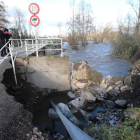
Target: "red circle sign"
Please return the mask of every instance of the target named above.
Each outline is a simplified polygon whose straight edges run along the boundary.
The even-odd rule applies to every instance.
[[[38,26],[40,22],[40,20],[38,16],[36,15],[34,15],[30,17],[30,22],[32,26]]]
[[[29,6],[29,10],[31,14],[38,14],[40,10],[39,6],[35,3],[31,3]]]

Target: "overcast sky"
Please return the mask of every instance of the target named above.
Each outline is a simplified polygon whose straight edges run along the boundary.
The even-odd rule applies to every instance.
[[[59,33],[58,24],[60,22],[62,22],[63,26],[63,31],[66,31],[67,28],[65,27],[67,21],[71,15],[71,12],[69,4],[70,3],[69,0],[33,0],[35,1],[29,0],[4,0],[5,4],[8,6],[7,10],[9,15],[10,15],[9,19],[12,20],[13,12],[15,7],[18,7],[24,14],[26,18],[27,22],[29,22],[29,20],[32,14],[29,12],[28,8],[30,3],[34,3],[33,2],[38,4],[40,8],[40,11],[38,15],[40,19],[41,23],[40,25],[41,25],[40,29],[41,31],[41,35],[55,35]],[[127,3],[127,0],[85,0],[85,1],[90,3],[93,9],[93,16],[96,17],[96,23],[101,23],[105,24],[110,22],[113,24],[115,24],[116,23],[118,18],[124,18],[127,14],[130,9],[130,8]],[[76,0],[76,3],[79,3],[80,1],[81,0]],[[137,1],[139,0],[135,0],[133,1]]]

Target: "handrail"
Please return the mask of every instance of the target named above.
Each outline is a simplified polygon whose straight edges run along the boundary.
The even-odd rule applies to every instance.
[[[92,138],[78,127],[71,122],[65,117],[67,116],[64,116],[58,107],[51,101],[52,102],[50,102],[52,106],[55,110],[62,121],[64,125],[69,133],[72,139],[73,140],[95,140]]]

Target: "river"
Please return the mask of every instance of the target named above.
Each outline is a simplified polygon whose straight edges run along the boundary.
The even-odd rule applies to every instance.
[[[101,73],[102,73],[104,77],[109,75],[114,76],[124,76],[128,74],[128,69],[132,64],[132,63],[126,60],[121,59],[113,55],[112,56],[113,48],[113,47],[110,42],[107,41],[102,43],[97,44],[93,44],[93,41],[88,41],[88,43],[86,47],[78,46],[79,50],[73,50],[69,45],[67,42],[64,42],[63,46],[66,50],[64,53],[64,55],[69,55],[70,57],[70,65],[72,69],[72,62],[77,61],[86,60],[89,64],[91,68],[91,70],[96,70]]]

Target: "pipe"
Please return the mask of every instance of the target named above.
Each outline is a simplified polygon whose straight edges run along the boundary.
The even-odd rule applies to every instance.
[[[95,140],[92,138],[83,131],[78,127],[71,122],[65,117],[57,106],[51,101],[52,102],[50,102],[52,106],[55,110],[59,116],[63,123],[70,135],[72,139],[73,140]]]

